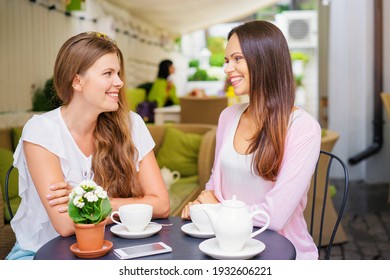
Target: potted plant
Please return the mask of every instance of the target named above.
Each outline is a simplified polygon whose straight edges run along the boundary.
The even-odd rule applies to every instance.
[[[33,100],[33,106],[32,110],[35,111],[49,111],[61,106],[62,102],[57,95],[56,91],[54,87],[53,78],[51,78],[46,81],[43,89],[41,88],[37,88],[34,93]]]
[[[107,216],[111,213],[112,209],[107,193],[102,187],[97,185],[93,180],[84,180],[76,187],[72,191],[69,196],[70,200],[68,204],[68,212],[70,217],[73,221],[75,226],[75,230],[78,247],[81,251],[93,251],[102,249],[104,242],[104,234]]]

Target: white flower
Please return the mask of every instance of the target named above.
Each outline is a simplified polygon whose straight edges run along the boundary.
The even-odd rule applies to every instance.
[[[99,200],[97,199],[99,199],[97,195],[96,195],[92,192],[88,192],[84,194],[84,196],[87,200],[89,202],[95,202]]]
[[[95,192],[96,196],[102,199],[108,198],[107,197],[107,192],[105,191],[100,187],[100,189],[97,189]]]
[[[79,186],[74,188],[73,188],[72,192],[69,195],[69,199],[71,200],[76,196],[81,196],[86,192]]]
[[[77,207],[79,208],[83,208],[83,207],[85,204],[83,200],[83,197],[79,195],[76,195],[73,200],[73,204]]]
[[[74,188],[73,191],[76,195],[78,195],[82,196],[85,192],[85,191],[82,187],[78,186]]]

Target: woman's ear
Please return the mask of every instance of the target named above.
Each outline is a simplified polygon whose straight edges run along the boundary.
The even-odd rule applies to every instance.
[[[78,91],[82,91],[81,81],[80,76],[76,74],[73,80],[72,86],[74,89],[74,90]]]

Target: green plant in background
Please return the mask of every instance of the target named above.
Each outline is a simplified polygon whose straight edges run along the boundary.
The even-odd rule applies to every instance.
[[[188,81],[214,81],[219,80],[215,77],[210,77],[207,72],[206,70],[198,68],[195,73],[188,78]]]
[[[294,75],[294,79],[297,87],[303,86],[303,75]]]
[[[208,37],[207,40],[207,47],[213,55],[214,54],[219,53],[223,53],[225,52],[225,48],[226,40],[224,37]]]
[[[53,78],[51,78],[47,80],[43,89],[39,88],[34,92],[33,101],[33,106],[32,110],[35,111],[49,111],[58,107],[62,104],[61,100],[58,97],[55,90],[53,82]]]
[[[309,55],[306,54],[302,52],[301,52],[294,51],[290,52],[292,62],[293,61],[300,60],[305,64],[309,61]]]
[[[301,10],[317,10],[318,8],[318,1],[316,0],[300,0],[298,4],[298,8]]]
[[[198,68],[200,64],[199,60],[197,59],[191,59],[189,62],[189,67],[191,67]]]
[[[305,54],[306,53],[295,51],[291,51],[293,52],[290,52],[292,62],[297,61],[301,61],[303,65],[307,64],[310,58],[309,59],[309,55]],[[296,85],[296,87],[300,87],[303,86],[303,82],[304,76],[302,73],[294,73],[294,78]]]
[[[209,61],[210,66],[220,67],[224,67],[223,66],[225,62],[225,57],[224,53],[215,53],[210,56]]]
[[[224,59],[225,49],[226,39],[222,37],[208,37],[207,40],[207,48],[210,50],[211,54],[209,61],[210,66],[222,67],[225,61]]]

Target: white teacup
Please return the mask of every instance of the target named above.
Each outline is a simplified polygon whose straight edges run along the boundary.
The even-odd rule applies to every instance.
[[[140,232],[144,231],[146,227],[150,222],[152,218],[153,207],[151,205],[143,204],[130,204],[124,205],[119,207],[118,211],[113,211],[111,214],[111,218],[114,223],[121,225],[127,228],[128,232]],[[114,214],[118,214],[121,222],[114,219]]]
[[[197,229],[201,232],[213,232],[213,229],[209,219],[206,213],[202,210],[204,207],[208,207],[213,209],[214,210],[218,211],[221,205],[219,204],[194,204],[190,206],[190,216],[193,223]]]

